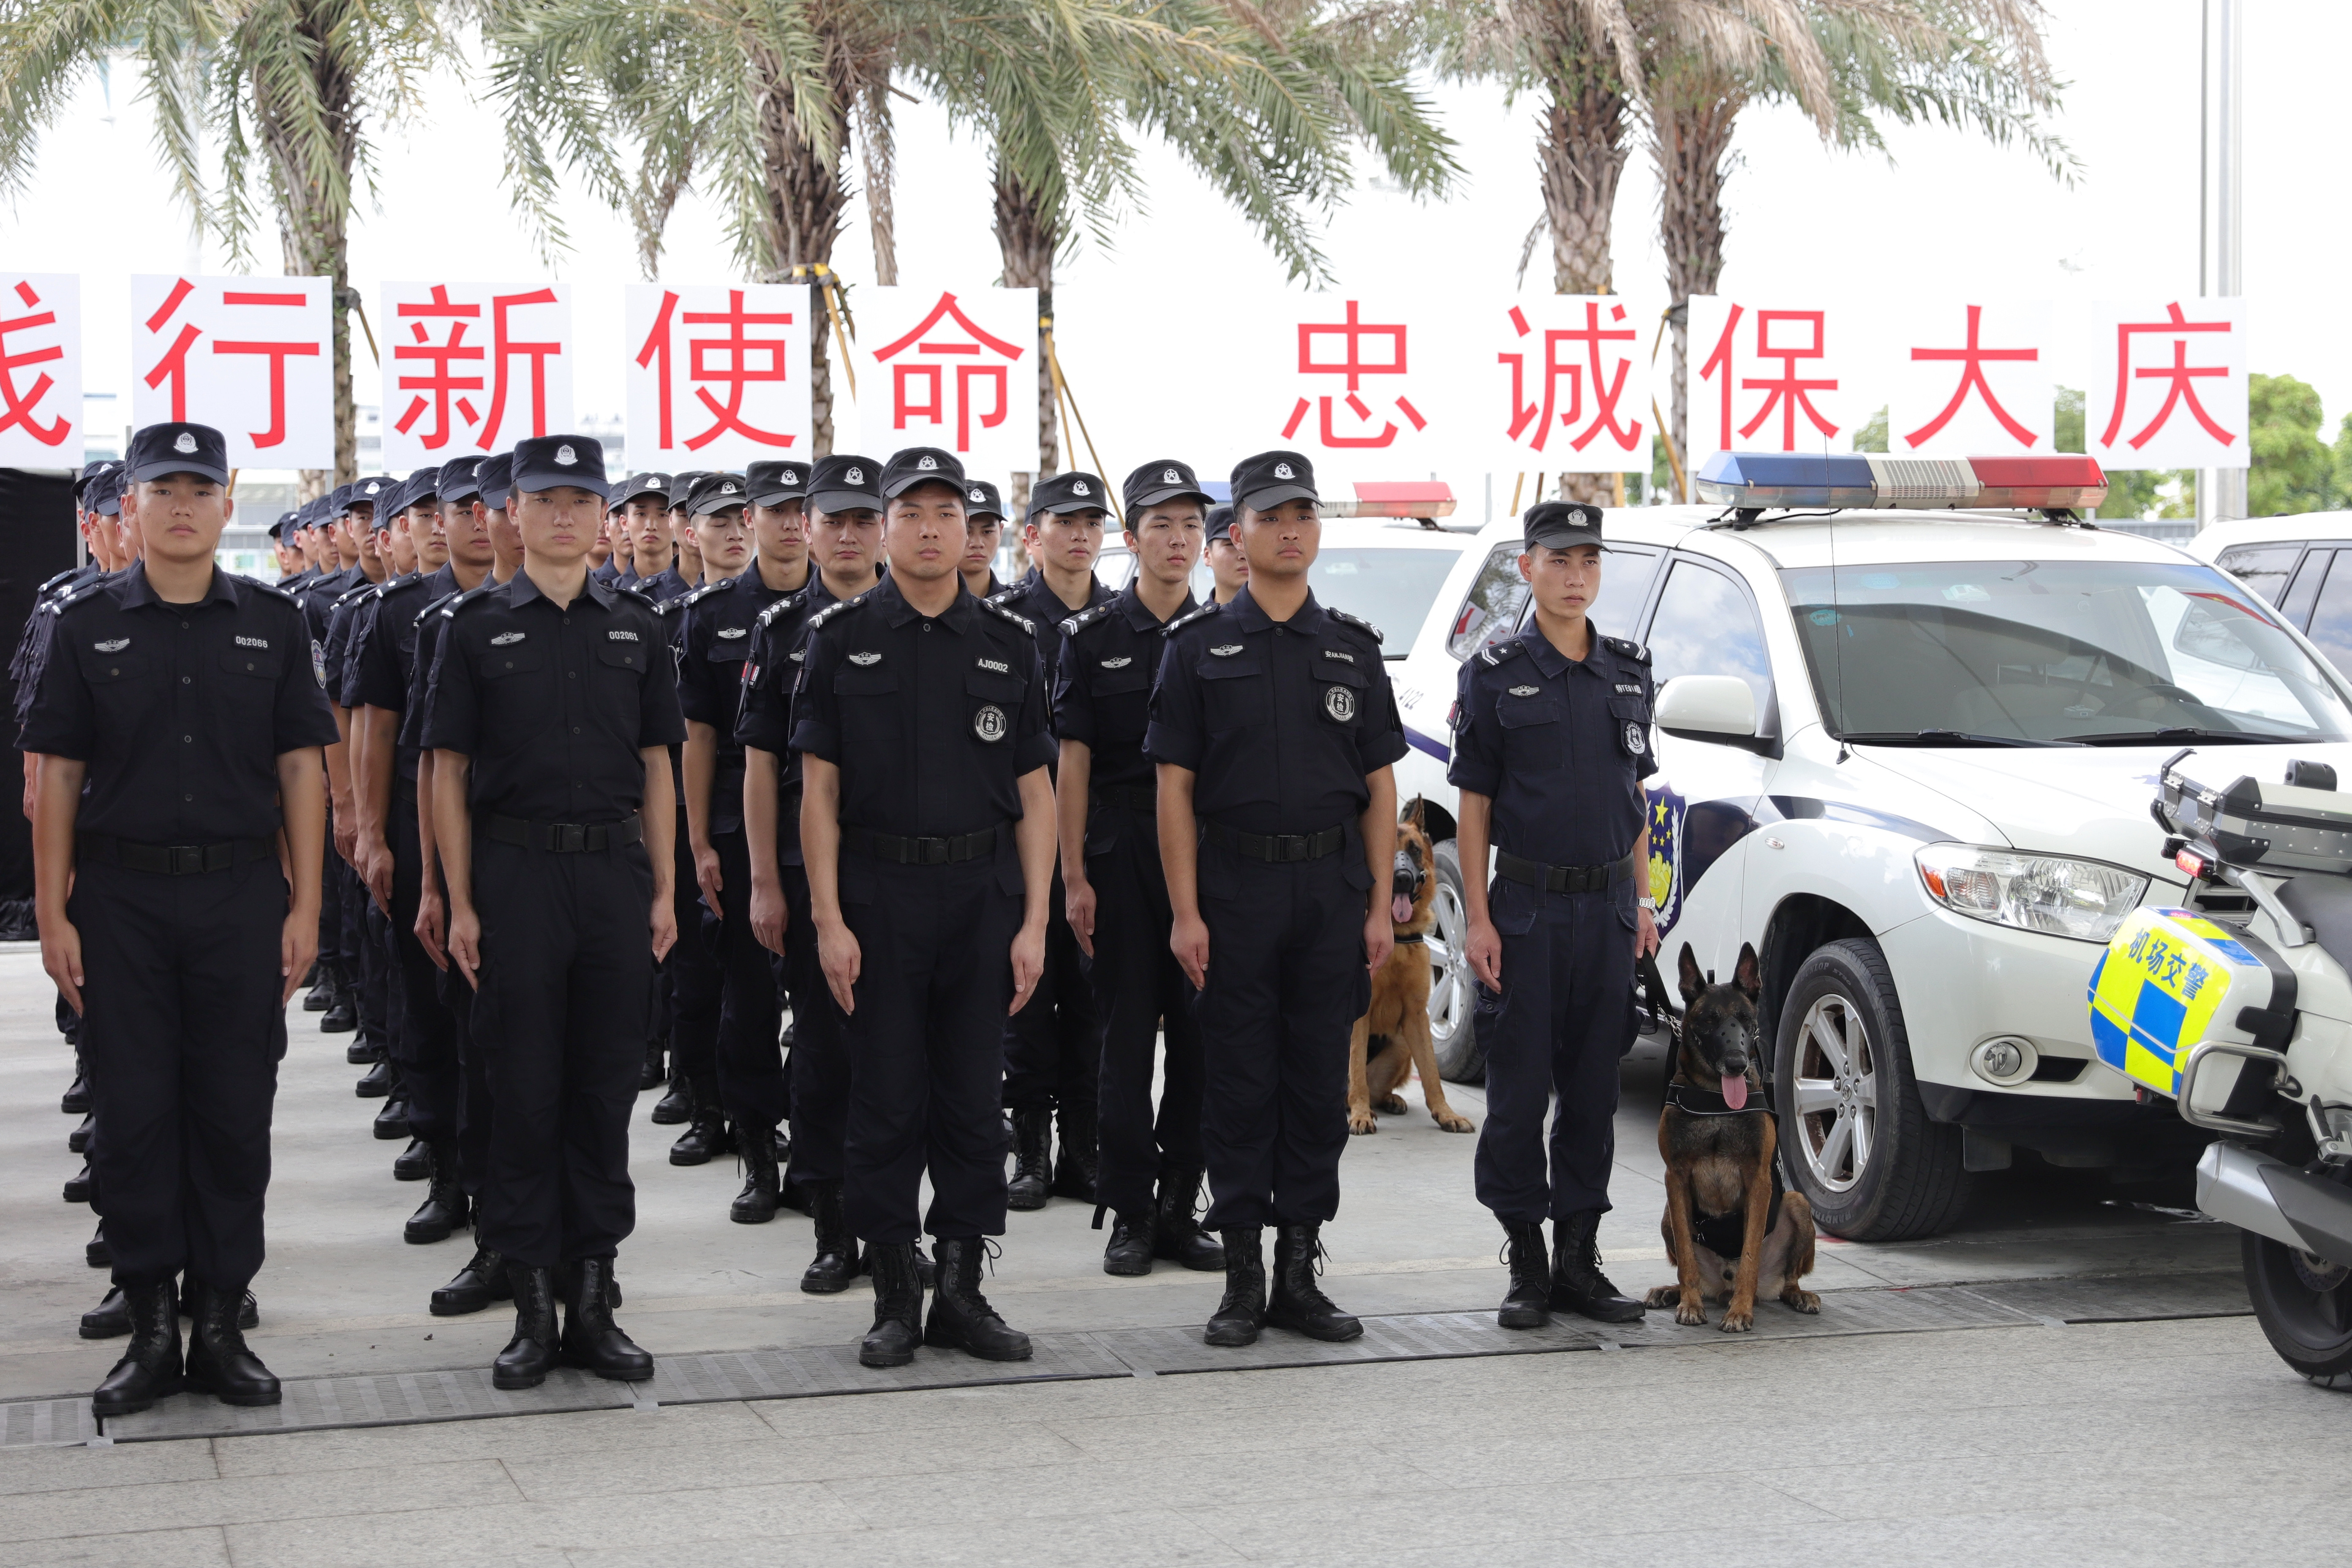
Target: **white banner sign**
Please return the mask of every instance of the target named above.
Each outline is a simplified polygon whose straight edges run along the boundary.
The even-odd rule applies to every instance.
[[[334,465],[331,287],[328,279],[314,277],[254,278],[135,275],[131,278],[133,425],[193,420],[223,432],[230,467],[331,468]]]
[[[2046,455],[2053,450],[2055,379],[2051,308],[2046,303],[1918,304],[1894,316],[1880,340],[1892,360],[1889,391],[1888,443],[1890,455],[1940,456]]]
[[[1234,455],[1285,448],[1360,473],[1423,477],[1445,449],[1462,442],[1474,427],[1472,410],[1462,405],[1458,389],[1489,384],[1489,376],[1471,377],[1462,346],[1461,322],[1424,297],[1382,298],[1333,294],[1280,296],[1244,320],[1237,342],[1211,356],[1228,364],[1213,444]],[[1480,415],[1498,412],[1499,396]]]
[[[2238,298],[2099,302],[2081,314],[2078,354],[2087,382],[2085,431],[2087,451],[2109,469],[2249,467],[2249,391],[2245,354],[2246,301]]]
[[[1531,296],[1477,309],[1474,325],[1458,335],[1473,345],[1479,381],[1486,392],[1474,415],[1484,445],[1483,459],[1500,471],[1647,473],[1651,467],[1652,423],[1649,353],[1623,300],[1592,296]]]
[[[0,465],[35,468],[79,467],[83,460],[81,344],[78,276],[0,272]]]
[[[1801,300],[1692,297],[1688,319],[1688,467],[1696,475],[1717,451],[1827,453],[1850,451],[1854,430],[1869,410],[1855,413],[1854,382],[1862,362],[1865,326],[1857,308]]]
[[[636,469],[740,468],[755,458],[810,455],[813,437],[809,336],[812,291],[806,285],[727,287],[652,284],[628,286],[625,296],[626,409],[630,465]]]
[[[1034,471],[1038,467],[1038,317],[1035,289],[940,290],[879,287],[860,290],[856,297],[856,372],[859,451],[878,458],[908,445],[934,445],[953,453],[975,474]]]
[[[571,294],[569,285],[414,282],[383,284],[380,316],[383,386],[382,463],[386,471],[402,472],[461,455],[508,449],[519,439],[562,432],[572,423]]]

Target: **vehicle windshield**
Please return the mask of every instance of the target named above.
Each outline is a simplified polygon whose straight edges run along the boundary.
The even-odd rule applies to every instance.
[[[1326,543],[1308,570],[1309,584],[1318,602],[1365,620],[1383,632],[1383,660],[1406,659],[1450,570],[1461,555],[1455,550],[1334,547]]]
[[[1930,745],[2127,745],[2198,741],[2340,741],[2352,730],[2352,713],[2336,682],[2296,645],[2262,602],[2207,566],[2160,563],[1986,560],[1794,569],[1781,573],[1828,728],[1843,739]]]

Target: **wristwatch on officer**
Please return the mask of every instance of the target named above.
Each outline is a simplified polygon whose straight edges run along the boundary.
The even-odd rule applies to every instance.
[[[1643,894],[1637,898],[1637,908],[1643,910],[1654,912],[1656,905],[1655,898],[1647,894]]]

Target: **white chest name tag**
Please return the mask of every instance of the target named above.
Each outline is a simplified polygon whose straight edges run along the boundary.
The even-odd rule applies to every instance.
[[[1002,674],[1010,674],[1009,664],[991,659],[982,658],[976,661],[979,668]]]

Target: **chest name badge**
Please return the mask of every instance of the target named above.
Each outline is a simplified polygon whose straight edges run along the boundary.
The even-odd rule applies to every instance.
[[[1642,688],[1638,684],[1618,684],[1613,688],[1616,693],[1622,695],[1640,695]]]
[[[1010,674],[1009,664],[1003,662],[983,658],[976,661],[979,668],[999,674]]]
[[[1322,656],[1328,659],[1343,661],[1351,664],[1355,663],[1354,655],[1345,652],[1325,648],[1322,652]]]
[[[504,646],[523,641],[527,634],[520,632],[509,632],[496,635],[490,639],[490,646]]]
[[[105,653],[113,653],[127,648],[130,644],[130,638],[117,638],[99,642],[93,644],[94,650]]]
[[[1003,710],[992,703],[980,707],[974,715],[972,730],[980,740],[989,743],[1000,742],[1009,732],[1009,725]]]
[[[1122,655],[1118,657],[1100,661],[1100,667],[1106,669],[1118,669],[1125,667],[1132,663],[1131,656]]]
[[[856,652],[847,655],[849,662],[861,667],[869,666],[879,662],[882,656],[879,652]]]
[[[1524,685],[1509,688],[1509,695],[1520,697],[1525,697],[1538,695],[1541,688],[1532,685]]]
[[[1630,755],[1637,757],[1644,755],[1647,750],[1647,740],[1642,725],[1633,721],[1627,721],[1624,726],[1623,732],[1626,749]]]
[[[1344,685],[1334,685],[1327,688],[1323,704],[1327,712],[1335,722],[1345,723],[1351,721],[1357,711],[1356,698],[1352,689]]]
[[[613,630],[608,632],[609,639],[616,642],[623,641],[634,643],[640,641],[638,635],[635,631],[620,630]]]
[[[259,649],[265,651],[270,646],[267,639],[239,635],[234,637],[235,643],[239,646]]]
[[[1244,645],[1239,643],[1230,643],[1212,647],[1209,651],[1213,656],[1226,657],[1237,654],[1243,651]]]
[[[740,639],[748,635],[748,629],[740,627],[719,628],[715,635],[720,639]]]

